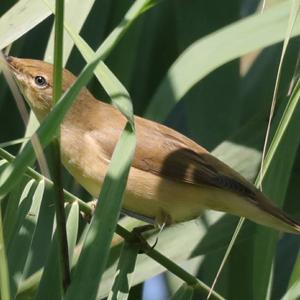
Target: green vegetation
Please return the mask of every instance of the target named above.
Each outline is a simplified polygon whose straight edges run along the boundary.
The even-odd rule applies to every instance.
[[[78,76],[78,80],[64,95],[60,96],[60,75],[56,78],[56,99],[60,99],[41,127],[31,113],[27,127],[23,124],[13,97],[2,73],[0,83],[0,195],[1,203],[0,228],[0,300],[55,299],[140,299],[143,282],[157,274],[166,271],[163,279],[172,299],[205,299],[212,284],[239,221],[236,217],[208,211],[200,219],[164,229],[160,234],[155,250],[142,243],[130,231],[142,223],[127,216],[118,221],[121,200],[135,146],[135,135],[133,113],[164,123],[182,132],[213,152],[218,157],[254,182],[259,172],[272,99],[277,99],[261,176],[263,191],[289,214],[300,220],[299,150],[300,134],[300,111],[298,102],[300,95],[298,56],[300,27],[299,12],[299,1],[268,1],[263,13],[252,1],[142,0],[87,0],[83,1],[71,0],[66,3],[64,21],[54,26],[55,0],[22,0],[18,1],[4,1],[0,8],[0,50],[15,56],[42,59],[57,63],[56,75],[60,72],[61,63]],[[79,214],[91,214],[91,208],[84,203],[92,200],[64,170],[63,174],[68,252],[71,268],[71,281],[65,296],[62,282],[63,274],[59,246],[63,239],[55,227],[55,207],[53,199],[57,199],[52,183],[39,174],[48,175],[37,165],[33,145],[22,137],[30,137],[36,130],[49,166],[56,156],[46,147],[56,137],[60,123],[81,89],[85,84],[98,99],[114,104],[127,118],[128,122],[117,146],[100,195],[101,204],[96,207],[94,219],[89,224]],[[245,221],[220,274],[211,299],[298,299],[300,295],[299,281],[300,275],[299,236],[285,234]],[[153,233],[146,237],[150,245],[154,245],[157,235]],[[277,75],[279,79],[278,91],[273,98]],[[283,59],[280,77],[278,71],[281,54]],[[63,44],[59,38],[63,26],[64,30]],[[55,187],[60,180],[54,176]],[[14,143],[17,138],[22,145]]]

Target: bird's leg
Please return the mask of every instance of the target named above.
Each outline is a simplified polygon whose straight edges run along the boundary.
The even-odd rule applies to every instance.
[[[153,249],[154,249],[158,242],[159,236],[164,228],[165,228],[167,223],[163,222],[165,223],[158,225],[159,231],[157,234],[157,236],[156,236],[154,244],[150,247]]]
[[[90,214],[94,215],[95,210],[98,200],[99,199],[94,199],[92,200],[87,203],[90,207],[92,211],[92,213]]]
[[[93,199],[95,200],[90,201],[87,203],[91,209],[91,213],[80,212],[84,220],[86,220],[89,224],[94,214],[98,199]]]
[[[166,226],[172,223],[172,219],[171,219],[170,215],[169,215],[162,211],[159,217],[159,218],[156,219],[156,225],[159,230],[159,232],[158,232],[154,243],[151,248],[154,249],[158,242],[159,236],[163,230]]]
[[[164,228],[169,224],[171,223],[170,221],[171,219],[169,215],[162,212],[158,218],[156,218],[154,224],[148,224],[134,228],[133,232],[138,238],[142,244],[144,249],[148,249],[146,248],[149,247],[152,249],[154,249],[158,242],[159,236]],[[159,229],[153,245],[149,245],[146,240],[142,234],[142,233],[150,231],[155,229]],[[142,249],[141,253],[145,252]]]
[[[145,225],[144,225],[133,228],[132,232],[132,240],[131,242],[135,243],[139,243],[140,247],[139,253],[145,253],[150,246],[146,240],[146,239],[142,234],[142,233],[151,231],[151,230],[155,229],[155,226],[151,224],[147,224]]]

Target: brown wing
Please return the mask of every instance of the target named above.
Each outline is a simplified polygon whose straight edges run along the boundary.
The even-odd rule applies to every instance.
[[[183,135],[170,128],[157,123],[136,116],[135,121],[137,133],[137,145],[132,167],[158,175],[167,179],[195,185],[200,185],[204,184],[234,192],[251,198],[255,198],[255,192],[250,184],[237,173],[220,161],[211,155],[207,150]],[[112,106],[101,103],[101,109],[97,118],[101,123],[95,121],[90,124],[101,124],[101,129],[93,128],[88,128],[94,132],[94,138],[96,138],[109,159],[111,156],[116,143],[125,124],[125,119]],[[109,120],[106,115],[110,116]],[[87,123],[84,127],[88,127]]]
[[[200,185],[205,184],[237,193],[251,198],[255,198],[255,191],[253,191],[251,185],[237,173],[214,157],[205,149],[186,137],[171,129],[156,123],[137,118],[136,120],[137,132],[137,146],[135,158],[133,162],[133,167],[151,172],[157,175],[173,180],[195,185]]]

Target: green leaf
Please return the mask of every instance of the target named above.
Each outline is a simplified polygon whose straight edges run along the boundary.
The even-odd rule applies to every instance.
[[[5,143],[0,143],[0,148],[3,148],[8,147],[14,145],[15,145],[28,141],[29,138],[27,137],[23,137],[25,138],[16,139],[11,141],[3,142]]]
[[[220,66],[230,61],[254,50],[274,44],[284,39],[286,31],[287,21],[289,17],[290,5],[290,1],[284,1],[269,9],[263,14],[259,13],[234,23],[203,38],[197,41],[184,51],[171,67],[166,76],[156,91],[146,112],[145,116],[154,120],[161,121],[165,120],[170,111],[195,84],[211,72]],[[300,21],[298,17],[291,36],[295,36],[300,34]],[[226,40],[226,47],[223,45]]]
[[[37,294],[35,298],[36,300],[41,299],[62,299],[63,292],[62,289],[62,284],[61,273],[59,272],[58,249],[57,231],[56,231],[53,238],[50,253],[42,277]],[[72,259],[71,255],[73,253],[77,235],[78,231],[78,206],[75,202],[74,204],[68,205],[66,210],[67,218],[67,233],[69,246],[69,251],[70,259]]]
[[[39,0],[21,0],[16,3],[13,7],[0,18],[0,49],[4,48],[22,36],[41,22],[51,14],[51,11]]]
[[[76,32],[80,32],[80,31],[90,12],[94,4],[95,0],[88,0],[84,1],[76,0],[70,0],[65,2],[65,16],[64,18]],[[63,56],[62,54],[63,60],[63,65],[65,65],[71,53],[72,47],[73,49],[74,44],[73,40],[64,32],[64,39]],[[53,54],[54,32],[53,28],[51,34],[49,38],[47,48],[45,53],[44,60],[51,63],[53,62]]]
[[[65,3],[66,8],[65,11],[65,19],[72,25],[73,29],[79,32],[83,25],[88,15],[91,10],[95,0],[88,0],[83,2],[76,0],[70,0]],[[64,34],[63,62],[64,67],[67,62],[71,53],[72,47],[73,49],[74,44],[73,40],[65,33]],[[54,32],[54,28],[52,30],[44,56],[44,60],[51,63],[53,62],[53,54]],[[26,131],[25,136],[30,136],[38,129],[39,123],[34,114],[31,111],[29,122],[26,127]]]
[[[191,287],[186,284],[182,284],[182,285],[177,291],[174,295],[169,298],[171,300],[191,300],[193,297],[194,291],[192,287]]]
[[[131,124],[133,124],[133,110],[131,101],[128,101],[129,95],[127,91],[110,70],[106,67],[104,63],[101,61],[95,71],[95,75],[106,91],[109,94],[113,104],[121,111]],[[121,22],[109,35],[101,45],[96,52],[96,56],[100,55],[103,61],[107,57],[132,24],[145,10],[149,8],[149,4],[153,1],[149,0],[137,0],[128,11]],[[89,46],[66,21],[64,26],[85,59],[88,63],[92,60],[95,54]],[[54,8],[48,3],[49,6],[54,12]]]
[[[52,238],[53,238],[54,218],[55,210],[54,212],[53,199],[54,195],[53,193],[53,189],[51,186],[50,188],[46,186],[46,187],[38,216],[36,228],[32,240],[23,272],[23,280],[19,286],[17,298],[19,298],[19,294],[26,288],[27,288],[26,292],[30,294],[29,298],[33,299],[36,294],[40,281],[42,274],[43,269],[48,259],[51,248]],[[28,288],[28,283],[29,281],[32,285]],[[25,297],[29,294],[25,293]]]
[[[73,257],[73,255],[76,244],[78,234],[79,222],[79,207],[77,202],[73,202],[75,203],[69,204],[66,207],[67,221],[67,225],[66,223],[67,228],[68,236],[67,234],[68,240],[69,260],[72,261]]]
[[[300,107],[298,103],[300,96],[300,82],[298,82],[294,92],[291,97],[282,118],[278,128],[275,134],[266,158],[265,170],[266,170],[263,186],[264,192],[281,206],[283,204],[287,191],[288,185],[300,140],[298,133],[300,130],[300,125],[298,121],[300,117]],[[260,229],[254,243],[254,247],[258,254],[254,256],[254,272],[258,272],[261,276],[255,282],[256,287],[254,297],[259,297],[267,298],[269,292],[268,288],[269,282],[272,277],[271,275],[274,255],[278,238],[278,233],[271,233],[266,229]]]
[[[284,300],[288,300],[299,299],[300,297],[300,252],[299,252],[296,260],[292,274],[290,280],[288,289],[284,296],[280,299]]]
[[[28,178],[23,177],[20,183],[15,187],[14,193],[10,193],[10,194],[7,198],[7,205],[5,211],[3,223],[4,229],[5,239],[8,244],[11,242],[12,237],[18,229],[17,225],[21,225],[20,219],[24,218],[21,213],[19,209],[19,205],[27,196],[34,181],[29,182]]]
[[[119,260],[118,266],[115,275],[115,277],[111,291],[108,297],[108,300],[124,300],[128,299],[129,293],[132,283],[132,279],[136,262],[137,257],[139,250],[138,246],[131,243],[125,242],[123,246]]]
[[[10,291],[9,274],[7,260],[6,253],[6,249],[3,232],[2,217],[2,211],[0,208],[0,296],[2,300],[7,300],[11,299],[10,296]],[[1,209],[1,204],[0,207]]]
[[[8,262],[11,278],[11,295],[14,299],[20,284],[24,278],[24,270],[32,241],[36,228],[40,207],[44,191],[44,181],[36,182],[31,179],[25,187],[21,197],[19,206],[15,212],[17,216],[15,229],[11,239],[8,245]],[[16,251],[16,249],[22,249],[22,251]]]
[[[57,237],[57,233],[55,233],[53,239],[51,246],[50,253],[38,288],[37,293],[34,299],[37,300],[55,299],[60,300],[58,299],[63,299],[62,275],[60,271],[58,252],[59,246]]]

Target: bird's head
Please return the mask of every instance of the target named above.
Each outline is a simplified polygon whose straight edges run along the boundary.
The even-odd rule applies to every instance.
[[[6,59],[9,67],[14,77],[26,100],[38,118],[40,120],[44,119],[51,109],[53,105],[53,65],[49,63],[38,60],[16,58],[9,55]],[[63,71],[62,89],[64,93],[76,79],[72,73],[65,69]]]

